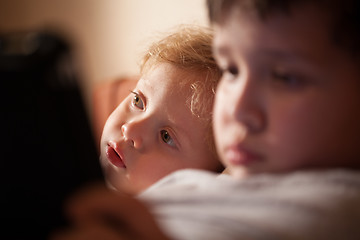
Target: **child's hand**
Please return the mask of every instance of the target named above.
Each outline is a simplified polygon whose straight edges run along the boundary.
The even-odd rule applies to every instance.
[[[154,219],[144,204],[130,196],[122,193],[116,193],[109,190],[102,186],[93,186],[93,187],[85,189],[75,195],[68,203],[66,211],[70,218],[73,224],[71,228],[54,233],[50,240],[79,240],[84,239],[88,240],[95,239],[109,240],[140,239],[168,239],[161,231]]]

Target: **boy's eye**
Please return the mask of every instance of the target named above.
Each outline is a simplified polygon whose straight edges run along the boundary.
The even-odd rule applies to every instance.
[[[283,84],[287,86],[294,87],[298,86],[302,83],[301,82],[298,77],[295,76],[290,74],[283,73],[273,72],[272,77],[273,75],[274,80]]]
[[[237,67],[233,66],[229,66],[228,68],[224,68],[222,72],[223,72],[224,75],[226,73],[231,75],[233,76],[237,76],[239,72]]]
[[[228,72],[233,75],[238,75],[238,68],[234,66],[230,66],[228,69]]]
[[[168,132],[169,131],[163,130],[161,130],[160,133],[162,141],[171,146],[175,146],[175,142],[174,141]]]
[[[142,110],[144,109],[144,103],[139,94],[135,92],[131,92],[135,95],[134,96],[132,100],[132,104],[138,108]]]

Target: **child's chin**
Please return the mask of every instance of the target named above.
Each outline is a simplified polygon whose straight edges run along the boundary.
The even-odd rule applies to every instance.
[[[227,171],[227,173],[233,177],[233,178],[238,179],[242,179],[250,175],[251,175],[245,168],[241,167],[233,167],[229,168],[228,166]]]

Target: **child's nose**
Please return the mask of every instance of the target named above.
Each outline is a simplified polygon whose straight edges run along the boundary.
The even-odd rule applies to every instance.
[[[144,124],[138,121],[132,121],[126,123],[121,126],[121,130],[124,138],[130,145],[137,149],[142,149],[144,146],[144,141],[146,137],[144,137],[148,134],[145,132],[146,130],[142,125]]]
[[[262,102],[263,97],[263,93],[261,92],[261,88],[250,82],[242,81],[242,84],[232,90],[237,94],[231,94],[232,98],[230,102],[231,102],[229,109],[229,114],[244,125],[249,132],[257,132],[262,131],[265,126],[265,117],[264,110]]]

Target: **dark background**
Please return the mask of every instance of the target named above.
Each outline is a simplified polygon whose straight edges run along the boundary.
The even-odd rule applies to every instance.
[[[67,224],[62,212],[64,201],[69,195],[84,185],[94,182],[102,181],[102,175],[98,161],[98,156],[87,113],[81,93],[72,55],[71,45],[63,36],[45,31],[39,32],[8,33],[0,35],[0,127],[1,195],[0,199],[2,230],[0,234],[1,239],[47,239],[49,232]]]

